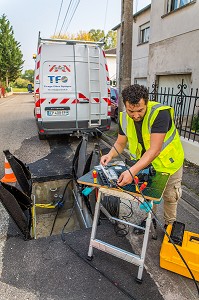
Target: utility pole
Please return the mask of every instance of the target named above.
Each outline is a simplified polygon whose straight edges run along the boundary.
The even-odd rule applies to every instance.
[[[122,9],[121,10],[121,16],[120,47],[119,68],[119,111],[123,111],[123,104],[121,95],[121,91],[127,86],[131,84],[131,78],[132,56],[132,48],[133,26],[133,0],[121,0]]]

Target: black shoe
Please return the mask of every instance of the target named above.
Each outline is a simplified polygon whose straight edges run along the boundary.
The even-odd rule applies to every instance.
[[[135,227],[133,230],[134,234],[139,235],[144,234],[144,230],[140,229]],[[140,226],[144,228],[146,227],[146,217],[144,220],[143,219],[139,225]]]
[[[133,232],[135,233],[133,234],[139,235],[144,234],[144,230],[145,231],[143,228],[143,230],[138,228],[134,228]],[[144,219],[144,221],[143,219],[139,225],[140,226],[144,228],[147,228],[146,227],[146,220],[147,218]],[[154,228],[155,229],[157,228],[157,224],[155,218],[152,219],[152,220]]]
[[[155,231],[157,228],[157,223],[155,218],[152,219],[153,224]]]

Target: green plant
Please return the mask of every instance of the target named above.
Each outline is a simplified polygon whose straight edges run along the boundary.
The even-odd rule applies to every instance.
[[[199,115],[196,115],[193,117],[191,129],[195,131],[198,131],[199,129]]]
[[[27,88],[27,86],[29,83],[29,81],[21,78],[19,76],[18,80],[17,78],[13,84],[13,87],[22,88]]]
[[[11,92],[11,87],[7,87],[6,90],[6,92]]]

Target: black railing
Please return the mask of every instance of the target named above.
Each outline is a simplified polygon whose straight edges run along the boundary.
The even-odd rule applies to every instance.
[[[194,92],[192,87],[188,92],[187,86],[182,79],[182,83],[177,86],[179,91],[176,93],[174,92],[174,88],[165,88],[159,87],[156,83],[152,85],[152,89],[149,93],[149,99],[155,101],[162,103],[164,105],[172,106],[174,109],[174,118],[175,124],[178,130],[180,135],[189,140],[199,142],[199,101],[198,88]]]

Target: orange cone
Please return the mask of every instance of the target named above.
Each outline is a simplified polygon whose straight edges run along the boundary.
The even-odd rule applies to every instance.
[[[15,183],[17,180],[15,176],[11,167],[6,158],[5,159],[5,165],[4,163],[5,171],[5,175],[1,180],[2,182],[9,183],[9,182],[11,183]]]

